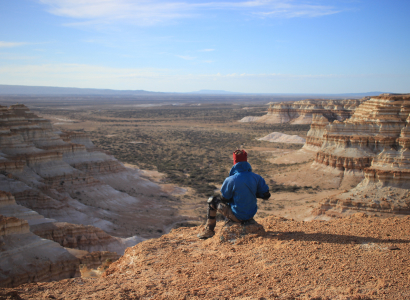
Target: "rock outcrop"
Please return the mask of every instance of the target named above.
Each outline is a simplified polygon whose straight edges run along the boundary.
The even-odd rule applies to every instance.
[[[114,253],[122,254],[127,247],[135,243],[127,243],[127,239],[123,239],[111,236],[102,230],[96,227],[88,225],[89,226],[84,225],[72,224],[64,222],[49,222],[47,223],[43,223],[30,226],[31,232],[43,238],[55,241],[64,247],[85,250],[89,252],[100,251],[110,251]]]
[[[244,123],[251,122],[255,122],[261,117],[253,116],[247,116],[238,121]]]
[[[257,119],[255,122],[271,124],[278,123],[305,124],[311,124],[315,114],[319,114],[325,117],[329,121],[337,120],[341,121],[345,120],[351,116],[358,105],[369,99],[368,97],[360,99],[332,100],[306,99],[308,100],[283,102],[277,103],[270,103],[270,106],[268,110],[268,114]]]
[[[30,232],[28,222],[14,217],[7,217],[0,215],[0,287],[13,287],[24,283],[36,281],[47,281],[56,280],[73,277],[79,275],[79,262],[77,258],[69,253],[66,249],[51,241],[43,239]]]
[[[123,239],[113,237],[107,234],[100,229],[90,226],[86,226],[63,223],[56,223],[55,220],[45,218],[36,212],[16,203],[14,197],[11,193],[0,191],[0,287],[13,287],[27,282],[59,280],[64,278],[80,276],[80,265],[85,265],[90,268],[95,268],[102,264],[107,258],[113,261],[119,258],[119,253],[123,253],[128,242]],[[62,242],[56,244],[53,240],[59,242],[62,237]],[[83,251],[75,249],[88,250]],[[136,243],[128,243],[132,245]]]
[[[76,277],[80,277],[80,266],[84,265],[90,268],[96,268],[108,260],[112,262],[119,258],[118,253],[106,251],[90,253],[86,251],[65,248],[54,242],[40,237],[30,232],[30,228],[28,222],[14,217],[6,217],[0,214],[0,287],[14,287],[26,283],[52,281]]]
[[[258,140],[262,141],[266,141],[280,143],[288,143],[301,144],[305,144],[305,139],[302,138],[297,135],[289,135],[278,132],[272,132],[266,136],[258,139]]]
[[[343,122],[335,121],[325,127],[326,131],[323,135],[323,143],[316,157],[316,162],[322,164],[331,166],[340,170],[355,170],[364,171],[364,169],[370,167],[375,156],[386,149],[403,149],[408,146],[408,137],[407,137],[410,108],[410,95],[382,95],[377,97],[373,97],[369,100],[358,107],[351,118]]]
[[[320,150],[321,147],[323,143],[323,136],[325,132],[326,128],[326,126],[330,124],[330,123],[327,118],[320,114],[314,114],[312,118],[312,121],[310,129],[307,134],[306,142],[303,148],[310,150],[316,151]]]
[[[347,211],[359,210],[376,213],[410,214],[410,138],[409,133],[410,123],[410,95],[383,94],[371,99],[359,106],[351,118],[343,122],[335,121],[325,127],[324,131],[314,129],[317,124],[312,124],[312,132],[316,131],[319,135],[323,132],[322,139],[322,145],[316,156],[316,165],[324,165],[339,170],[347,174],[353,174],[364,179],[355,188],[323,201],[317,211],[318,214],[326,214],[336,216]],[[308,138],[310,148],[317,140],[319,145],[320,137]]]

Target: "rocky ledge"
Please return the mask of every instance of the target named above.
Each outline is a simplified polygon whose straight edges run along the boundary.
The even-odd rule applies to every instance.
[[[196,235],[201,228],[180,228],[158,238],[143,242],[131,248],[98,279],[67,279],[57,282],[37,284],[26,284],[14,289],[3,289],[0,295],[5,297],[13,295],[22,299],[85,299],[90,297],[104,299],[286,299],[408,299],[408,276],[405,265],[410,254],[410,226],[409,217],[381,219],[360,214],[356,214],[348,218],[325,222],[321,221],[301,222],[271,217],[257,220],[264,228],[265,234],[254,233],[250,232],[234,239],[221,241],[218,235],[224,225],[218,222],[216,237],[203,241],[197,239]]]

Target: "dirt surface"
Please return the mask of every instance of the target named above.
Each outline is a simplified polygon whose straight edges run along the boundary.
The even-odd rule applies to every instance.
[[[375,217],[368,217],[360,213],[347,218],[326,222],[322,221],[300,222],[273,217],[256,220],[266,229],[266,234],[262,236],[252,234],[233,240],[222,242],[220,233],[223,223],[218,223],[216,236],[205,241],[199,240],[196,236],[201,227],[175,229],[160,238],[148,240],[126,250],[125,255],[112,265],[102,277],[97,279],[68,279],[58,282],[26,284],[14,289],[1,289],[1,299],[312,299],[410,299],[409,275],[410,233],[410,217],[382,219]]]

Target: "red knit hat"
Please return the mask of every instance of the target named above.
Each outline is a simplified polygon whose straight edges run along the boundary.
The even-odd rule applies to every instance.
[[[244,150],[238,150],[240,149],[233,151],[233,163],[234,165],[239,162],[246,162],[247,160],[247,152]]]

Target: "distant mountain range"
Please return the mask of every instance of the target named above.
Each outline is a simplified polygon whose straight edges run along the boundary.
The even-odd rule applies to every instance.
[[[142,90],[120,90],[104,89],[82,88],[53,87],[37,86],[10,85],[0,85],[0,95],[8,95],[41,96],[41,95],[48,96],[61,96],[74,95],[87,96],[85,95],[94,96],[133,96],[150,95],[181,94],[185,95],[189,94],[200,95],[238,95],[245,96],[250,95],[269,96],[292,97],[321,98],[329,97],[334,98],[336,97],[341,98],[353,98],[377,95],[384,93],[379,91],[362,93],[323,94],[303,93],[243,93],[220,90],[203,90],[186,93],[172,93],[154,92]]]
[[[118,96],[125,95],[129,96],[133,95],[156,94],[163,94],[163,93],[144,91],[146,90],[121,90],[103,89],[83,88],[55,87],[35,86],[13,85],[0,85],[0,95],[31,95],[35,96],[40,95],[90,95],[120,95]]]
[[[221,90],[199,90],[201,91],[188,92],[191,94],[213,94],[217,95],[228,94],[243,94],[245,93],[233,92]]]

